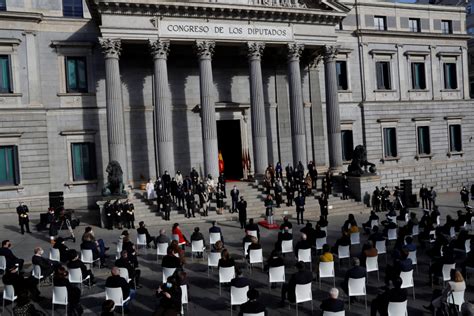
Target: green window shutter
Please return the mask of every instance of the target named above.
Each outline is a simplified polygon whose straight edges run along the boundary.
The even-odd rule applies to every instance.
[[[77,75],[76,60],[73,58],[66,58],[67,86],[67,92],[73,92],[77,91],[78,87],[77,82]]]
[[[1,55],[0,58],[0,92],[3,93],[11,93],[12,91],[11,87],[10,72],[10,61],[9,56],[5,55]]]
[[[15,185],[19,185],[21,183],[20,174],[19,159],[18,146],[13,146],[12,151],[13,163],[13,167],[14,179],[13,181]]]
[[[430,138],[429,133],[429,127],[427,126],[422,126],[418,127],[418,154],[424,155],[428,155],[431,154]]]
[[[450,146],[450,151],[453,152],[461,152],[462,150],[461,126],[462,125],[456,124],[454,124],[449,126]]]
[[[15,165],[14,146],[1,146],[0,149],[0,185],[12,185],[16,184],[15,177]]]
[[[72,144],[72,155],[73,175],[73,180],[75,181],[79,181],[84,180],[84,174],[82,156],[82,148],[81,144]]]
[[[396,133],[396,128],[384,128],[383,132],[384,136],[384,153],[385,157],[397,157]]]
[[[73,181],[96,180],[96,167],[95,150],[94,143],[87,142],[85,143],[76,143],[72,144],[72,154],[73,176]]]
[[[87,90],[87,82],[86,67],[86,63],[85,58],[79,58],[76,60],[77,68],[77,72],[78,78],[77,76],[78,86],[78,90],[82,92],[88,91]]]

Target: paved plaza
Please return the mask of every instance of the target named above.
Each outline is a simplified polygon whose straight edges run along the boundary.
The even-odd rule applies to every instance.
[[[207,276],[207,260],[197,259],[192,262],[189,252],[185,269],[190,280],[188,315],[230,315],[229,287],[224,288],[219,296],[218,277],[216,269]],[[269,315],[288,315],[296,313],[293,305],[289,311],[288,305],[284,308],[279,307],[280,297],[280,286],[269,290],[267,273],[256,267],[251,274],[242,258],[241,241],[245,233],[239,227],[237,222],[218,222],[223,231],[226,246],[236,260],[237,264],[244,272],[244,276],[250,278],[253,286],[260,290],[260,296],[268,309]],[[155,307],[156,300],[153,291],[161,282],[161,260],[157,261],[154,249],[140,250],[139,262],[142,273],[142,288],[137,290],[137,298],[131,305],[130,315],[151,315]],[[33,227],[31,235],[26,234],[22,236],[19,232],[16,215],[2,214],[3,228],[0,232],[0,238],[12,240],[14,254],[25,259],[25,272],[31,271],[31,259],[34,246],[43,246],[47,255],[49,247],[47,232],[38,232]],[[416,301],[413,300],[411,288],[408,292],[408,315],[425,315],[422,305],[427,305],[431,297],[432,291],[427,277],[429,260],[424,249],[419,248],[418,255],[419,272],[415,274]],[[91,288],[83,287],[82,303],[85,308],[85,315],[100,314],[100,307],[104,299],[104,285],[106,277],[110,274],[110,270],[94,268],[97,284]],[[317,280],[313,284],[314,312],[311,314],[310,304],[306,303],[299,307],[299,315],[318,315],[321,300],[325,298],[332,284],[332,279],[323,279],[320,290]],[[447,214],[454,214],[460,207],[459,193],[445,193],[439,195],[439,204],[443,222]],[[120,231],[103,229],[93,226],[97,238],[103,238],[109,248],[110,256],[107,263],[110,268],[113,264],[116,244]],[[370,273],[368,281],[368,307],[382,285],[386,265],[384,255],[379,257],[380,271],[380,281],[378,281],[376,273]],[[340,228],[346,217],[345,215],[329,216],[328,244],[333,245],[340,234]],[[277,230],[270,231],[262,229],[261,238],[265,259],[269,256],[277,237]],[[363,301],[353,304],[350,311],[346,296],[341,296],[346,302],[346,315],[365,315],[370,312],[364,308]],[[40,291],[47,299],[39,305],[46,313],[51,314],[51,286],[43,286]],[[92,216],[84,216],[85,212],[78,211],[82,221],[80,226],[74,229],[79,240],[86,225],[93,223]],[[339,268],[336,262],[336,284],[339,288],[345,272],[350,266],[346,259]],[[285,260],[287,279],[296,269],[294,256],[287,254]],[[474,301],[474,281],[471,279],[466,292],[466,299]],[[181,224],[182,229],[188,239],[195,224]],[[355,214],[359,226],[368,219],[368,214]],[[206,223],[198,223],[208,241],[207,228],[211,225]],[[156,236],[161,226],[148,227],[151,234]],[[298,226],[293,222],[294,240],[299,238]],[[69,247],[79,249],[80,241],[67,243]],[[173,220],[163,226],[169,235]],[[356,246],[352,248],[352,255],[359,255],[360,247]],[[32,224],[38,221],[38,214],[31,214]],[[130,230],[133,242],[136,238],[136,230]],[[368,237],[361,234],[361,243]],[[422,210],[417,209],[418,216],[420,219]],[[392,261],[388,257],[388,264]]]

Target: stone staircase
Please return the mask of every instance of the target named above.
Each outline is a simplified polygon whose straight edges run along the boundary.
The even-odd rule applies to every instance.
[[[179,211],[174,207],[172,209],[169,222],[163,220],[161,214],[156,212],[156,202],[152,205],[148,203],[144,197],[144,191],[134,189],[131,201],[135,206],[135,212],[136,222],[143,221],[149,226],[157,226],[172,222],[178,222],[182,224],[202,222],[238,220],[238,214],[229,212],[231,205],[230,196],[229,192],[235,185],[247,202],[248,206],[247,211],[247,219],[253,218],[257,221],[265,216],[264,198],[263,187],[253,182],[228,182],[226,185],[227,194],[226,205],[223,215],[216,214],[216,205],[214,201],[211,202],[211,207],[209,211],[209,216],[205,217],[197,213],[195,218],[186,218],[184,209]],[[354,213],[355,214],[369,213],[370,209],[366,207],[363,203],[352,200],[342,200],[337,193],[329,198],[329,215]],[[319,201],[312,196],[306,197],[306,203],[304,216],[305,220],[315,221],[319,218],[320,212]],[[276,221],[280,221],[285,215],[292,219],[296,219],[296,213],[294,203],[289,208],[286,204],[282,204],[280,208],[274,208],[274,217]]]

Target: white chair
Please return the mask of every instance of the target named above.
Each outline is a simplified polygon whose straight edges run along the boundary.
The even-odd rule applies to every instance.
[[[453,264],[444,264],[442,268],[443,281],[445,282],[450,280],[450,274],[452,269],[455,269],[455,263]]]
[[[0,256],[0,271],[1,269],[4,273],[6,270],[6,258],[4,256]]]
[[[350,234],[351,245],[359,245],[360,243],[360,232],[355,232]]]
[[[32,276],[36,279],[41,283],[41,282],[44,278],[41,271],[41,267],[38,265],[33,264],[32,272]]]
[[[162,276],[162,282],[165,283],[167,281],[168,277],[172,276],[176,270],[176,268],[169,268],[163,267]]]
[[[119,268],[119,271],[120,277],[124,278],[128,283],[131,283],[129,282],[133,280],[129,277],[129,274],[128,269],[124,268]]]
[[[387,217],[387,221],[388,220],[391,222],[396,222],[396,216],[385,216]]]
[[[465,250],[466,254],[470,253],[471,249],[470,241],[469,239],[465,241]]]
[[[416,266],[417,272],[418,273],[417,256],[417,250],[412,251],[408,252],[408,258],[410,258],[412,262],[412,265]]]
[[[326,234],[327,236],[328,228],[327,226],[322,226],[324,227],[320,227],[322,231],[326,232]]]
[[[100,258],[94,259],[93,258],[93,254],[92,250],[88,249],[82,249],[81,252],[81,261],[86,264],[89,264],[92,271],[94,263],[100,260]]]
[[[137,254],[141,245],[142,246],[146,249],[147,249],[147,245],[146,234],[139,234],[138,233],[136,242],[137,246]]]
[[[230,283],[231,281],[235,276],[235,267],[220,267],[219,270],[219,293],[221,296],[221,284],[224,283]]]
[[[335,312],[324,311],[323,314],[323,316],[345,316],[345,311]]]
[[[130,299],[130,295],[128,298],[124,299],[123,297],[122,290],[119,286],[119,288],[107,288],[106,286],[105,290],[106,296],[106,300],[113,300],[115,304],[115,306],[118,306],[122,308],[122,316],[124,315],[124,306]]]
[[[364,296],[365,298],[365,307],[367,310],[367,304],[366,283],[366,279],[364,276],[363,278],[353,279],[354,278],[349,278],[348,282],[348,286],[349,306],[349,311],[350,309],[350,297],[355,296]]]
[[[258,238],[258,232],[255,230],[248,230],[247,233],[248,235],[253,236],[256,238]]]
[[[413,225],[412,230],[412,236],[418,236],[419,234],[419,225],[417,224],[418,225]]]
[[[287,253],[292,253],[293,251],[293,241],[291,240],[282,240],[282,244],[281,246],[282,250],[282,254]]]
[[[429,241],[430,243],[434,243],[436,240],[436,232],[435,230],[431,230],[429,233]]]
[[[447,299],[448,303],[457,305],[459,309],[459,312],[461,312],[461,307],[462,305],[465,301],[465,291],[455,291],[457,292],[453,292],[449,293]]]
[[[5,300],[11,301],[12,303],[12,315],[13,313],[13,304],[17,297],[15,294],[15,293],[14,289],[12,285],[5,285],[4,287],[2,305],[2,314],[4,313],[5,305]]]
[[[321,250],[326,243],[327,245],[327,237],[323,237],[321,238],[317,238],[316,241],[316,250]]]
[[[219,233],[210,233],[209,239],[210,241],[210,245],[214,245],[217,241],[221,240],[221,234]]]
[[[230,291],[231,305],[231,316],[232,314],[232,306],[236,305],[240,305],[247,302],[248,301],[247,294],[248,290],[249,292],[249,286],[239,288],[232,286],[231,287]]]
[[[191,248],[192,260],[194,260],[194,254],[197,253],[202,253],[204,256],[205,252],[205,248],[206,249],[204,245],[204,240],[195,240],[191,241]]]
[[[391,228],[393,229],[388,229],[388,230],[387,234],[388,238],[389,241],[396,240],[397,238],[397,228]]]
[[[438,215],[436,219],[437,225],[438,227],[440,224],[440,215]]]
[[[54,248],[50,248],[49,259],[52,261],[60,262],[60,253],[59,249]]]
[[[251,270],[252,268],[252,264],[255,264],[260,263],[263,271],[263,249],[251,249],[249,252],[249,266]]]
[[[179,235],[177,234],[172,234],[171,240],[175,240],[179,242]]]
[[[181,308],[181,315],[184,315],[184,312],[183,307],[186,303],[186,312],[188,312],[189,299],[188,296],[188,289],[187,285],[180,285],[182,294],[181,303],[182,307]]]
[[[80,268],[76,268],[72,269],[69,269],[68,272],[69,272],[68,276],[69,282],[75,284],[79,284],[82,289],[83,282],[87,280],[89,280],[89,287],[91,286],[90,275],[89,275],[85,278],[83,278],[82,271]]]
[[[341,259],[351,258],[350,257],[350,247],[349,245],[347,246],[338,246],[338,251],[339,267],[340,265]]]
[[[378,255],[374,257],[367,257],[366,260],[366,265],[367,279],[368,277],[368,273],[376,271],[377,273],[377,278],[379,281],[379,272],[378,259]]]
[[[379,241],[376,241],[375,247],[376,247],[378,255],[384,254],[385,256],[386,265],[388,260],[387,256],[386,241],[387,240],[383,240]]]
[[[243,250],[245,258],[248,254],[248,246],[252,243],[250,242],[245,242],[244,244],[244,248]]]
[[[455,229],[454,227],[450,227],[450,236],[451,238],[455,238],[456,236]]]
[[[311,250],[310,248],[308,249],[299,249],[298,252],[297,260],[300,261],[307,263],[311,263]]]
[[[265,313],[263,312],[259,312],[261,313],[243,313],[243,316],[265,316]]]
[[[295,300],[296,310],[296,315],[298,315],[298,304],[301,303],[309,301],[311,302],[311,309],[313,312],[313,304],[312,291],[311,286],[312,288],[312,282],[305,284],[296,284],[295,293],[296,302]]]
[[[159,258],[159,256],[165,256],[167,255],[167,251],[169,244],[167,243],[158,243],[157,246],[157,261]]]
[[[379,226],[379,220],[377,219],[375,220],[371,220],[370,226],[371,224],[371,228],[372,230],[374,226]]]
[[[209,276],[209,270],[210,270],[214,267],[218,267],[218,263],[221,258],[221,253],[219,252],[212,252],[208,254],[208,278]]]
[[[408,315],[407,310],[407,300],[403,302],[389,302],[388,309],[388,315],[391,316],[401,316]]]
[[[283,265],[284,266],[274,267],[270,267],[269,270],[269,286],[271,289],[271,284],[274,283],[283,283],[286,281],[285,278],[285,266]]]
[[[412,270],[405,272],[401,271],[400,273],[400,277],[402,280],[402,284],[401,288],[409,288],[411,287],[413,291],[413,298],[415,301],[415,290],[414,286],[413,269]]]
[[[335,272],[334,261],[330,261],[332,262],[320,262],[319,265],[319,288],[321,288],[321,279],[324,278],[333,278],[333,287],[335,287]]]
[[[123,244],[122,242],[118,242],[116,246],[116,259],[119,259],[121,257],[121,253],[123,248]]]
[[[61,286],[59,287],[55,286],[53,287],[52,300],[52,315],[54,316],[54,306],[57,305],[61,305],[65,306],[65,315],[68,315],[68,294],[67,287],[65,286]]]

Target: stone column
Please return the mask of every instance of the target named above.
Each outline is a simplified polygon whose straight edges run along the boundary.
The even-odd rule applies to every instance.
[[[335,171],[342,171],[342,156],[341,139],[340,116],[338,98],[338,90],[336,72],[336,62],[337,48],[334,46],[325,46],[324,51],[325,73],[326,110],[328,142],[329,162],[330,170]]]
[[[167,58],[169,51],[169,41],[155,40],[150,40],[149,43],[154,62],[154,103],[155,109],[156,137],[157,141],[159,174],[162,175],[166,170],[172,175],[175,174],[172,125],[171,105],[171,101],[168,81],[167,66]]]
[[[196,41],[196,51],[199,59],[200,79],[201,120],[202,126],[204,160],[204,165],[205,175],[210,174],[214,177],[217,177],[219,173],[218,162],[218,153],[217,132],[215,108],[213,94],[212,57],[216,43],[212,41]]]
[[[123,181],[125,185],[128,183],[128,169],[125,139],[124,116],[120,73],[119,64],[119,57],[121,50],[121,43],[120,39],[102,38],[99,40],[105,56],[105,71],[107,126],[109,161],[115,161],[119,162],[123,172]]]
[[[248,54],[250,69],[250,83],[252,136],[253,143],[254,165],[255,175],[263,175],[268,165],[268,157],[265,113],[263,89],[261,66],[261,56],[264,50],[265,44],[260,42],[247,42],[248,50]]]
[[[301,161],[304,167],[307,165],[306,158],[306,148],[305,125],[303,103],[302,85],[301,81],[300,64],[300,57],[304,49],[304,45],[299,43],[288,43],[288,82],[289,88],[290,110],[292,138],[293,160],[294,167]]]

